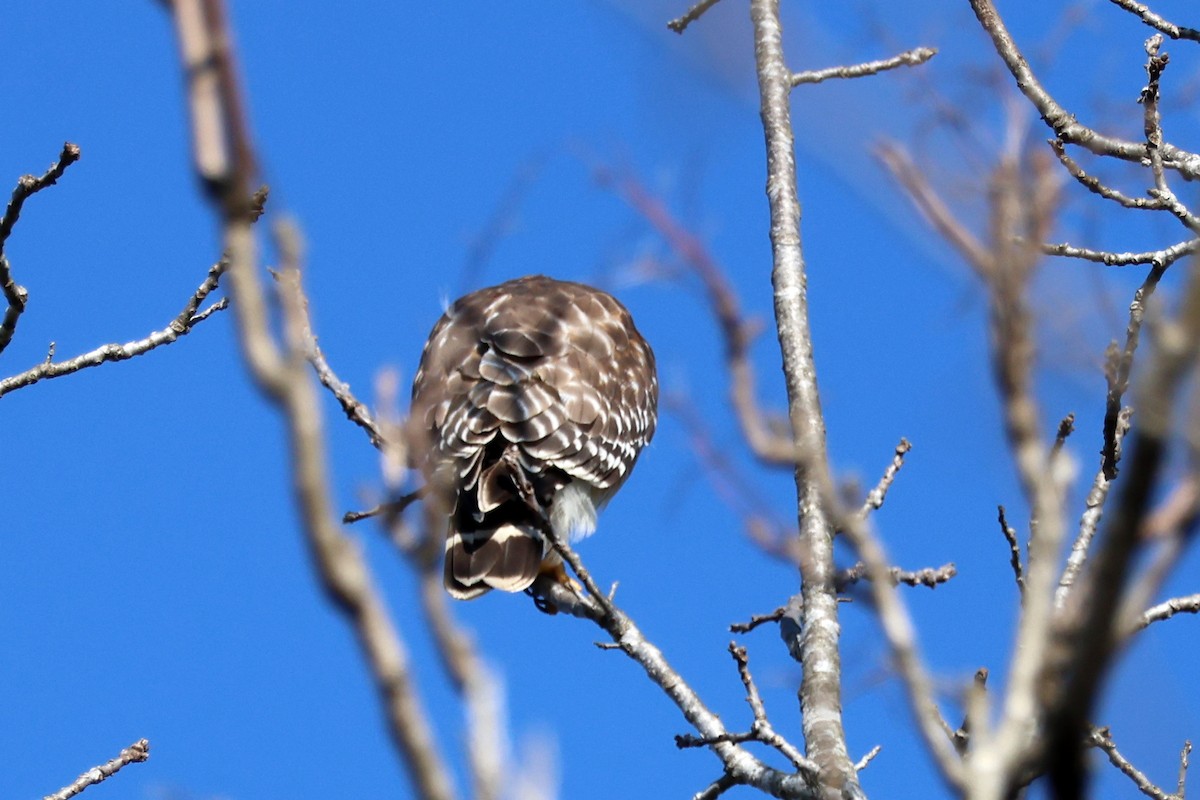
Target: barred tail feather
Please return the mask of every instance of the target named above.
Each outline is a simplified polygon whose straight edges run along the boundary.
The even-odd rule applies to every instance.
[[[472,599],[494,589],[518,593],[528,588],[538,576],[544,555],[543,539],[532,526],[504,523],[494,530],[480,530],[465,532],[452,530],[446,541],[444,575],[444,584],[449,594],[456,599]]]

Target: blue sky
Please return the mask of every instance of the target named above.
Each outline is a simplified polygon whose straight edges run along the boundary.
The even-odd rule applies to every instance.
[[[411,380],[423,341],[448,297],[532,271],[601,284],[622,298],[657,352],[663,391],[686,395],[711,426],[710,433],[781,520],[793,517],[791,476],[756,468],[741,443],[726,402],[718,334],[694,283],[647,279],[640,266],[671,261],[671,253],[638,216],[592,176],[596,163],[635,175],[703,239],[728,271],[749,313],[771,320],[763,151],[745,3],[727,0],[681,38],[663,27],[684,5],[626,1],[493,4],[294,3],[232,2],[249,105],[274,210],[292,214],[305,232],[314,323],[328,359],[364,400],[384,366]],[[140,737],[151,739],[153,756],[87,797],[246,799],[405,796],[407,790],[350,633],[320,595],[290,506],[281,425],[244,377],[225,314],[163,351],[17,391],[0,401],[6,567],[0,590],[3,794],[41,797]],[[909,569],[955,561],[961,574],[948,586],[908,594],[935,677],[948,698],[982,665],[1003,679],[1016,594],[994,514],[1002,502],[1019,528],[1026,519],[998,420],[986,354],[984,301],[968,273],[915,216],[869,152],[885,136],[909,142],[968,220],[988,146],[1003,140],[992,53],[965,3],[786,5],[785,40],[795,69],[880,58],[919,44],[942,48],[924,72],[798,90],[794,107],[815,345],[833,461],[840,474],[873,485],[901,435],[916,446],[876,523],[896,561]],[[142,336],[173,319],[220,251],[190,170],[173,31],[156,2],[77,4],[9,0],[0,16],[6,122],[0,129],[0,189],[48,165],[68,139],[84,152],[58,186],[31,199],[5,251],[31,299],[13,343],[0,357],[0,378],[38,363],[52,340],[60,356]],[[733,730],[750,720],[727,647],[728,624],[775,608],[799,587],[795,570],[758,552],[708,480],[678,419],[664,413],[657,438],[581,553],[600,582],[620,581],[619,602]],[[674,748],[684,720],[630,660],[592,647],[600,632],[584,622],[541,616],[525,598],[493,595],[456,608],[504,679],[514,742],[553,741],[564,798],[688,797],[719,774],[711,754]],[[1089,481],[1100,445],[1103,345],[1119,331],[1138,273],[1050,262],[1039,280],[1035,306],[1043,314],[1038,383],[1048,430],[1069,410],[1079,419],[1070,447]],[[1129,136],[1139,135],[1144,28],[1099,1],[1079,3],[1083,20],[1064,24],[1067,3],[999,4],[1056,95]],[[1103,718],[1126,753],[1159,781],[1171,782],[1183,738],[1200,736],[1200,702],[1189,679],[1198,652],[1191,619],[1154,627],[1124,660]],[[911,731],[906,705],[866,603],[843,606],[845,709],[852,751],[885,748],[863,776],[869,794],[938,797],[942,791]],[[355,527],[421,669],[421,687],[447,750],[459,764],[460,715],[419,628],[411,575],[374,528]],[[1060,237],[1129,251],[1175,241],[1183,234],[1161,218],[1117,218],[1071,185]],[[327,425],[339,506],[360,508],[380,487],[378,456],[330,403]],[[777,728],[798,742],[797,671],[770,628],[742,637]],[[1197,116],[1181,104],[1198,73],[1186,47],[1169,46],[1168,138],[1195,141]],[[754,348],[763,406],[784,408],[778,353],[769,328]],[[975,119],[968,147],[935,126],[940,97]],[[1179,569],[1172,594],[1195,592],[1196,556]],[[1156,6],[1182,18],[1184,2]],[[1137,173],[1113,171],[1137,191]]]

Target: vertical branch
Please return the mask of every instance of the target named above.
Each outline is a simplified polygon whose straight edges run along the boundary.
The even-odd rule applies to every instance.
[[[791,75],[784,58],[778,0],[751,0],[756,62],[767,157],[767,194],[770,206],[770,238],[772,242],[774,303],[789,404],[789,414],[797,455],[796,477],[805,624],[801,640],[802,680],[800,695],[803,730],[809,757],[819,766],[822,786],[831,792],[851,792],[857,789],[857,778],[846,745],[841,713],[839,630],[833,554],[834,525],[822,498],[834,495],[827,465],[825,435],[808,322],[805,269],[800,232],[801,207],[797,189],[793,131],[790,116]]]
[[[257,247],[251,226],[254,216],[249,187],[255,176],[251,144],[237,90],[236,72],[221,0],[177,0],[172,4],[185,68],[197,168],[223,229],[231,296],[241,349],[249,372],[263,393],[278,407],[287,428],[296,506],[317,571],[329,599],[350,623],[373,675],[394,740],[406,764],[415,795],[425,800],[452,800],[455,795],[409,669],[407,650],[376,587],[368,566],[356,543],[344,536],[334,520],[317,392],[307,372],[308,338],[306,302],[300,282],[298,234],[289,227],[279,228],[281,259],[278,294],[283,315],[281,336],[274,335],[258,266]]]
[[[1097,552],[1067,601],[1066,615],[1072,634],[1059,645],[1055,673],[1065,675],[1047,700],[1047,764],[1057,796],[1068,799],[1085,796],[1086,782],[1081,748],[1096,698],[1119,644],[1121,619],[1118,612],[1139,542],[1139,537],[1166,453],[1175,396],[1200,351],[1200,280],[1194,264],[1177,318],[1160,323],[1154,354],[1135,393],[1138,428],[1117,505],[1110,513]]]

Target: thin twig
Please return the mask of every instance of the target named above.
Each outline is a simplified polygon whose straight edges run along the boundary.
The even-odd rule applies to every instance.
[[[890,567],[888,571],[889,579],[893,585],[904,584],[910,586],[924,586],[932,589],[941,584],[947,582],[957,575],[956,565],[948,563],[938,568],[929,567],[913,571],[902,570],[898,567]],[[835,579],[837,591],[842,592],[862,579],[871,579],[864,562],[858,562],[853,566],[839,571]]]
[[[735,290],[725,271],[702,241],[674,216],[660,198],[655,196],[633,177],[598,167],[593,171],[598,184],[610,187],[649,223],[702,284],[712,313],[723,337],[725,360],[729,375],[729,396],[745,440],[757,458],[765,464],[795,468],[794,446],[788,437],[780,435],[770,423],[774,414],[761,409],[756,396],[757,380],[749,349],[759,329],[758,321],[744,316]]]
[[[1002,534],[1009,545],[1010,553],[1010,563],[1020,595],[1024,596],[1025,586],[1020,548],[1016,530],[1009,525],[1006,518],[1005,507],[1001,504],[998,508],[998,520]]]
[[[763,624],[771,622],[778,622],[786,612],[788,606],[782,606],[767,614],[761,615],[752,615],[749,621],[745,623],[732,623],[729,627],[730,631],[736,633],[748,633]]]
[[[69,166],[79,160],[81,152],[77,145],[67,142],[63,146],[58,160],[40,177],[26,175],[20,178],[0,221],[0,288],[8,305],[0,322],[0,353],[8,346],[14,334],[18,320],[25,308],[28,298],[27,290],[16,283],[12,275],[11,266],[4,252],[7,241],[21,213],[25,200],[39,191],[55,184]]]
[[[1156,622],[1162,621],[1181,613],[1200,614],[1200,594],[1194,594],[1189,596],[1171,598],[1146,610],[1137,621],[1134,630],[1141,630]]]
[[[480,654],[473,637],[458,622],[448,605],[449,598],[444,589],[440,565],[435,559],[424,568],[416,564],[420,574],[422,608],[444,671],[462,700],[466,712],[468,761],[475,800],[498,800],[506,784],[504,702],[502,685],[491,668]]]
[[[715,800],[727,791],[737,785],[737,783],[730,775],[723,775],[708,786],[693,796],[691,800]]]
[[[907,439],[902,438],[900,442],[895,449],[892,461],[888,466],[876,487],[868,494],[860,513],[864,516],[874,510],[878,510],[883,504],[887,494],[899,471],[903,465],[906,454],[910,451],[912,446]]]
[[[932,59],[938,52],[937,48],[923,47],[916,47],[889,58],[852,65],[838,66],[792,73],[790,77],[790,83],[793,88],[805,84],[815,84],[831,79],[850,79],[863,77],[906,66],[918,66]]]
[[[969,0],[980,24],[991,39],[996,50],[1015,80],[1017,87],[1038,111],[1042,118],[1059,139],[1082,147],[1097,155],[1107,155],[1140,164],[1146,155],[1145,143],[1107,136],[1080,123],[1073,114],[1060,105],[1044,88],[1020,51],[991,0]],[[1167,165],[1189,179],[1200,177],[1200,156],[1164,142],[1161,151]]]
[[[731,743],[735,744],[757,741],[774,748],[790,760],[798,770],[815,772],[816,766],[802,755],[797,748],[776,732],[770,723],[760,694],[749,670],[747,650],[735,643],[730,643],[729,651],[736,661],[740,678],[747,693],[746,699],[752,710],[753,720],[750,730],[745,733],[723,733],[714,737],[698,737],[687,734],[674,737],[678,748],[705,747],[720,743]]]
[[[746,699],[752,711],[754,719],[751,730],[757,740],[774,748],[786,757],[799,771],[813,771],[817,768],[814,763],[802,755],[798,749],[775,731],[770,723],[760,694],[749,670],[747,649],[731,642],[728,650],[737,663],[738,672],[747,694]]]
[[[307,360],[313,368],[320,382],[333,394],[348,419],[365,431],[372,445],[381,451],[385,446],[385,436],[367,406],[356,398],[349,385],[340,379],[329,364],[318,342],[317,336],[313,333],[307,299],[305,297],[302,308],[305,348]]]
[[[1055,441],[1051,449],[1050,458],[1052,462],[1058,457],[1063,450],[1066,441],[1075,429],[1075,417],[1074,413],[1069,413],[1060,423],[1056,436]]]
[[[141,739],[120,752],[117,757],[101,765],[94,767],[81,775],[71,784],[50,795],[45,796],[42,800],[67,800],[79,794],[92,785],[97,784],[111,777],[127,765],[146,761],[149,757],[149,740]]]
[[[1049,143],[1059,161],[1073,178],[1090,191],[1105,199],[1111,200],[1126,208],[1154,210],[1163,210],[1166,206],[1161,199],[1150,197],[1130,197],[1106,185],[1098,178],[1086,172],[1066,151],[1065,143],[1057,139],[1050,139]]]
[[[702,15],[720,0],[700,0],[690,8],[681,16],[668,22],[667,27],[678,34],[682,34],[691,23],[699,19]]]
[[[855,771],[860,772],[863,770],[878,756],[882,749],[882,745],[876,745],[871,749],[855,764]]]
[[[587,591],[586,597],[548,576],[541,576],[533,586],[534,596],[563,613],[589,620],[605,630],[622,651],[641,666],[650,678],[671,700],[701,737],[712,742],[711,749],[721,759],[726,774],[733,783],[751,785],[775,797],[793,797],[799,800],[816,800],[821,794],[811,785],[816,779],[815,770],[803,770],[797,774],[784,773],[766,765],[742,747],[728,739],[728,732],[718,716],[712,713],[682,676],[668,663],[659,649],[647,639],[634,622],[601,590],[576,553],[547,526],[541,531],[553,549],[571,569]]]
[[[1159,788],[1140,770],[1121,754],[1112,738],[1108,727],[1094,729],[1090,732],[1087,743],[1091,746],[1096,747],[1105,753],[1111,764],[1130,779],[1141,793],[1155,800],[1181,800],[1182,794],[1174,795]]]
[[[1166,267],[1183,257],[1193,254],[1200,249],[1200,239],[1190,238],[1160,250],[1136,252],[1115,252],[1076,247],[1066,243],[1042,244],[1042,252],[1047,255],[1081,259],[1112,266],[1123,266],[1148,264],[1161,269]]]
[[[1173,39],[1186,39],[1194,41],[1200,41],[1200,30],[1176,25],[1150,10],[1147,6],[1134,0],[1110,0],[1116,5],[1141,18],[1143,22],[1165,34]]]
[[[206,278],[189,299],[181,313],[171,321],[167,327],[153,332],[141,339],[120,344],[114,343],[106,344],[85,353],[63,361],[54,361],[50,358],[19,374],[0,380],[0,396],[43,380],[56,378],[106,363],[125,360],[144,354],[159,347],[173,343],[215,312],[223,310],[227,307],[227,300],[223,298],[202,311],[197,310],[210,293],[216,289],[227,262],[223,259],[210,269]]]
[[[344,514],[342,520],[346,525],[383,514],[397,516],[405,511],[407,507],[424,495],[426,489],[423,487],[393,500],[381,503],[370,509],[362,511],[349,511]]]

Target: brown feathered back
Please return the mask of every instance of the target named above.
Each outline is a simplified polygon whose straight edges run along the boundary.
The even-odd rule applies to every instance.
[[[530,275],[469,294],[455,302],[432,329],[414,382],[412,409],[414,460],[449,518],[444,583],[453,597],[472,598],[494,588],[512,591],[526,590],[551,556],[540,530],[549,524],[562,537],[591,533],[596,511],[623,483],[655,429],[658,389],[653,352],[636,329],[627,310],[610,294],[586,285]]]

